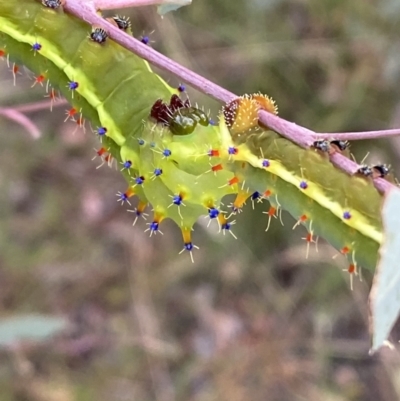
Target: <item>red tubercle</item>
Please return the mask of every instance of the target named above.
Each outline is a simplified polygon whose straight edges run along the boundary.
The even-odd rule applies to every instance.
[[[360,279],[362,282],[361,274],[361,270],[359,273],[357,270],[357,265],[354,261],[354,259],[353,259],[353,263],[350,263],[347,269],[343,269],[343,271],[347,271],[349,273],[350,277],[350,289],[353,290],[353,278],[354,276],[358,276],[360,273]],[[354,254],[353,257],[354,258]]]
[[[293,227],[293,229],[294,229],[301,224],[306,222],[308,219],[307,215],[304,214],[300,216],[299,219],[298,219]]]
[[[312,233],[308,233],[305,238],[306,241],[309,242],[313,242],[313,235]]]
[[[300,222],[304,222],[308,219],[306,215],[304,214],[301,216],[300,216],[299,220]]]
[[[208,156],[213,157],[219,157],[220,155],[220,154],[219,150],[215,149],[210,149],[208,152]]]
[[[113,158],[111,154],[109,154],[105,156],[104,161],[108,163],[109,164],[112,162]]]
[[[353,274],[357,273],[356,265],[354,264],[350,264],[347,270],[349,272],[347,273]]]
[[[235,176],[236,177],[234,177],[228,181],[228,185],[230,185],[231,186],[239,183],[239,178]]]
[[[102,162],[97,168],[97,169],[101,168],[106,162],[110,167],[112,159],[112,155],[106,153],[110,150],[104,147],[102,147],[96,150],[95,148],[96,154],[97,155],[93,157],[92,160],[95,160],[99,156]]]
[[[37,84],[41,84],[39,85],[43,86],[43,83],[46,79],[45,75],[41,74],[35,77],[34,78],[34,82],[32,86],[33,87]]]
[[[46,87],[46,94],[43,96],[50,99],[52,103],[56,100],[57,96],[57,93],[55,89],[53,88],[49,88],[50,84],[48,80]]]
[[[53,88],[51,88],[49,92],[44,96],[47,97],[50,99],[50,110],[51,112],[53,108],[53,104],[56,100],[57,96],[56,90]]]
[[[72,107],[71,109],[68,109],[65,111],[66,117],[64,121],[65,122],[70,119],[74,120],[74,116],[78,113],[78,110],[76,108]]]
[[[301,238],[305,240],[307,244],[306,255],[306,259],[308,259],[310,244],[315,243],[317,253],[318,251],[318,236],[314,241],[314,233],[312,229],[312,220],[310,223],[309,230],[307,233],[306,237]]]
[[[278,209],[271,205],[268,211],[263,213],[268,215],[268,222],[267,227],[265,231],[267,232],[269,229],[272,217],[277,218],[277,213]]]
[[[14,85],[15,87],[16,83],[16,77],[17,75],[20,71],[19,66],[16,64],[14,62],[11,70],[13,75]]]
[[[267,189],[262,195],[263,197],[268,198],[272,195],[272,191],[271,191]]]
[[[222,164],[216,164],[218,165],[211,166],[211,171],[215,172],[223,170],[223,168]]]
[[[77,125],[81,128],[85,127],[84,126],[85,121],[82,115],[81,115],[75,120]]]
[[[345,246],[342,249],[341,247],[340,253],[344,255],[346,255],[350,253],[351,251],[351,249],[349,247]]]
[[[4,49],[0,49],[0,57],[4,57],[6,55],[6,51]]]
[[[72,108],[68,110],[66,110],[66,113],[68,117],[72,117],[79,111],[73,107],[74,108]]]
[[[44,97],[48,97],[52,100],[55,100],[57,96],[56,91],[54,88],[51,88],[50,93]]]
[[[100,157],[102,157],[107,151],[107,149],[103,147],[102,147],[96,151],[97,155]]]
[[[82,115],[81,113],[78,118],[72,118],[72,121],[76,122],[77,125],[72,134],[75,134],[77,130],[79,128],[83,130],[84,133],[85,131],[85,120]]]

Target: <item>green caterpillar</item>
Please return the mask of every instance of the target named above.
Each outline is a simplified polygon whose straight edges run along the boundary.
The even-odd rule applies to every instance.
[[[0,51],[16,62],[24,64],[37,74],[38,80],[46,80],[59,89],[77,111],[90,121],[102,143],[98,155],[112,157],[117,161],[128,184],[126,191],[117,195],[122,204],[135,194],[141,200],[135,212],[139,217],[149,203],[152,207],[154,214],[148,228],[150,235],[159,231],[159,226],[166,217],[174,220],[182,230],[185,250],[191,253],[194,247],[191,236],[192,227],[201,215],[217,220],[224,231],[231,230],[230,215],[242,207],[247,199],[268,198],[270,202],[269,219],[284,209],[309,230],[308,243],[314,241],[314,236],[322,236],[349,259],[352,273],[358,264],[374,270],[379,247],[383,239],[380,211],[382,197],[372,184],[369,175],[361,174],[350,176],[337,169],[330,163],[327,153],[338,149],[329,144],[318,144],[312,149],[303,149],[267,128],[258,126],[257,114],[260,107],[276,113],[274,102],[267,97],[256,95],[242,97],[226,105],[221,113],[219,125],[214,125],[205,113],[179,98],[180,90],[171,87],[150,69],[148,63],[109,39],[105,31],[95,28],[63,12],[61,1],[43,0],[43,4],[33,0],[0,0]],[[231,211],[222,210],[222,198],[230,194],[237,194]],[[130,29],[128,22],[117,18],[113,22],[128,33]]]

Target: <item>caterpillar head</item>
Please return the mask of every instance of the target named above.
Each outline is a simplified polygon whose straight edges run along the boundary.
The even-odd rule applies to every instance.
[[[197,108],[191,106],[189,99],[184,101],[175,94],[171,96],[169,106],[160,99],[155,102],[151,108],[150,115],[156,122],[168,127],[174,135],[187,135],[193,133],[197,125],[207,126],[211,123],[205,112]]]

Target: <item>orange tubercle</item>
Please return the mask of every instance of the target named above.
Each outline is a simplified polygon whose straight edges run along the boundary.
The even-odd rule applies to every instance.
[[[191,233],[191,229],[184,227],[186,228],[182,228],[181,230],[184,243],[187,244],[192,242]]]
[[[147,202],[141,201],[140,200],[137,206],[137,210],[139,213],[143,213],[147,206]]]
[[[219,223],[221,226],[227,223],[228,220],[227,219],[223,213],[220,213],[217,218]]]
[[[133,189],[132,188],[128,188],[126,192],[125,191],[125,195],[129,198],[135,195],[135,193]]]
[[[247,199],[249,198],[250,194],[246,192],[239,192],[236,197],[233,203],[233,206],[238,209],[242,208]]]
[[[163,213],[156,211],[154,213],[154,222],[159,223],[161,223],[165,217]]]
[[[253,99],[260,105],[261,109],[265,110],[275,115],[279,114],[278,113],[278,108],[274,100],[270,97],[266,95],[260,94],[254,94],[249,96]]]

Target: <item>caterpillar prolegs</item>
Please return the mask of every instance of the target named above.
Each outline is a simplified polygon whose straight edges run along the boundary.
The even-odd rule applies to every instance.
[[[316,144],[314,149],[303,149],[267,128],[258,125],[257,112],[262,107],[275,114],[276,108],[273,100],[261,95],[244,96],[226,105],[219,117],[219,124],[215,125],[204,112],[179,97],[182,88],[173,88],[151,70],[147,62],[126,50],[108,38],[106,32],[90,26],[62,11],[62,1],[0,0],[0,49],[8,58],[25,65],[42,79],[50,82],[52,88],[58,88],[76,110],[89,120],[102,145],[98,155],[110,155],[116,160],[127,182],[127,188],[118,194],[118,200],[123,204],[136,194],[140,200],[136,213],[140,215],[148,204],[153,210],[153,216],[147,228],[151,235],[157,233],[163,220],[172,218],[182,231],[185,251],[193,251],[192,227],[201,215],[218,221],[222,230],[230,230],[232,215],[239,210],[248,199],[267,198],[271,204],[267,214],[269,218],[284,209],[308,229],[310,242],[316,236],[321,236],[348,257],[353,267],[358,264],[371,269],[375,267],[378,248],[382,241],[382,227],[380,215],[382,196],[371,183],[369,173],[350,176],[335,168],[329,161],[327,153],[342,150],[346,145],[335,143]],[[232,208],[226,209],[221,200],[229,194],[236,194]],[[130,29],[124,25],[121,29]]]

